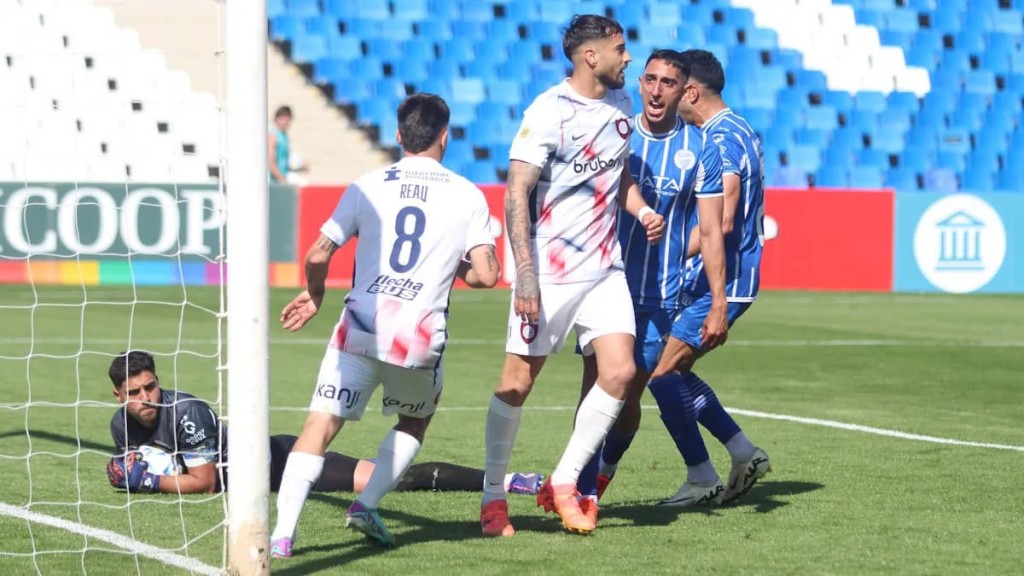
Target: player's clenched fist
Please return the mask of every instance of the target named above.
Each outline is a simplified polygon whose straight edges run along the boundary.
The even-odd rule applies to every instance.
[[[649,211],[642,217],[641,222],[647,233],[647,239],[651,244],[659,242],[662,236],[664,227],[664,218],[662,215],[652,211]]]
[[[107,466],[108,479],[114,488],[125,489],[131,492],[159,492],[160,476],[148,473],[148,465],[142,458],[142,453],[138,451],[112,457]]]

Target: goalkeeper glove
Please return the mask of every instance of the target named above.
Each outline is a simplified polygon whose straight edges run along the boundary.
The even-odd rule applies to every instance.
[[[123,456],[114,456],[107,465],[108,479],[113,487],[127,490],[131,492],[149,492],[154,493],[159,491],[160,476],[147,472],[148,464],[143,460],[141,452],[131,452]]]

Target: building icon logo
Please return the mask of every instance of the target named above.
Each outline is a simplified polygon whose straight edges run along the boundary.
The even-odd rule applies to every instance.
[[[931,284],[944,291],[954,293],[965,293],[972,292],[984,286],[996,275],[1004,260],[1006,249],[1006,238],[1004,226],[997,212],[984,200],[970,194],[953,194],[939,199],[926,209],[918,222],[914,238],[914,253],[920,271]]]

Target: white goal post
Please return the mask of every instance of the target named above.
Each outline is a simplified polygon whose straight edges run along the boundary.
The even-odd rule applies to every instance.
[[[229,573],[246,575],[269,574],[269,332],[268,243],[269,209],[267,140],[267,0],[225,0],[226,8],[227,148],[225,177],[221,180],[227,187],[227,297],[228,441],[230,488],[227,493],[228,523],[227,562]]]

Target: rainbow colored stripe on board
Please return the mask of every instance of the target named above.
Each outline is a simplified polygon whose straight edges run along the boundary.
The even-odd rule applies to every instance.
[[[220,264],[204,262],[182,262],[166,259],[112,260],[51,260],[30,259],[0,261],[0,283],[32,284],[37,285],[192,285],[199,286],[220,284],[222,275]],[[299,285],[299,275],[298,264],[284,262],[269,264],[270,287],[294,287]]]

